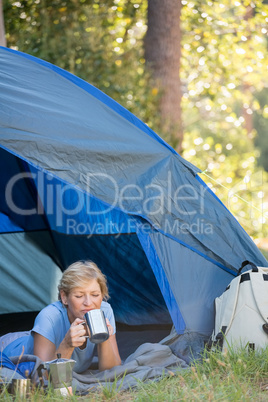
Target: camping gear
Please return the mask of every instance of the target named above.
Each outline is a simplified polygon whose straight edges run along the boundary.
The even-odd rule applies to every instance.
[[[10,388],[10,393],[21,399],[26,399],[29,394],[30,394],[31,390],[31,380],[29,379],[12,379],[11,385]]]
[[[137,348],[122,364],[104,371],[94,370],[91,369],[83,373],[73,373],[73,389],[75,389],[77,394],[85,394],[105,388],[108,390],[116,390],[121,391],[130,390],[149,381],[157,381],[162,377],[171,376],[184,370],[189,369],[189,365],[182,359],[176,356],[167,345],[162,345],[158,343],[144,343]]]
[[[72,390],[73,368],[75,361],[71,359],[67,359],[61,358],[61,354],[57,354],[57,359],[44,363],[44,369],[47,370],[48,376],[48,384],[51,384],[54,390],[58,391],[60,394],[65,395],[72,394]],[[41,374],[44,379],[44,373],[41,369],[42,374]],[[46,378],[43,382],[46,383]]]
[[[95,310],[88,311],[85,315],[85,319],[90,331],[90,335],[89,338],[90,342],[98,344],[99,343],[101,343],[105,341],[109,338],[109,333],[104,313],[101,309],[93,309]]]
[[[36,356],[28,354],[17,356],[8,357],[1,350],[0,359],[0,382],[3,382],[7,384],[9,389],[11,388],[11,383],[13,379],[26,379],[31,381],[36,386],[40,384],[40,375],[41,371],[44,367],[43,363],[40,358]],[[22,389],[25,386],[21,385]],[[15,390],[15,384],[13,388]],[[19,383],[17,386],[19,387]]]
[[[249,261],[245,261],[240,268],[239,274],[245,266],[249,264],[254,268],[243,273],[232,280],[230,284],[222,295],[215,299],[215,328],[212,337],[212,341],[224,349],[230,346],[234,348],[241,347],[248,347],[253,349],[264,348],[268,345],[268,334],[267,330],[268,324],[268,268],[258,267]]]
[[[23,314],[35,314],[52,301],[57,300],[57,285],[62,273],[70,263],[80,260],[93,260],[107,277],[111,304],[117,321],[117,336],[122,325],[128,332],[123,342],[130,340],[132,330],[139,331],[140,343],[144,342],[141,329],[147,330],[150,337],[165,327],[168,332],[173,324],[179,336],[190,333],[210,336],[214,327],[214,299],[220,295],[237,272],[237,268],[246,258],[261,266],[268,266],[267,262],[252,240],[232,215],[200,177],[200,170],[185,160],[145,124],[124,108],[93,86],[56,66],[32,56],[7,48],[0,48],[0,234],[1,272],[0,295],[2,321],[9,333],[13,314],[17,319]]]

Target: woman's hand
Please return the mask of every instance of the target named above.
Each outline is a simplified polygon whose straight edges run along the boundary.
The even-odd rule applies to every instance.
[[[114,329],[107,318],[106,317],[107,328],[108,326],[109,337],[107,340],[99,344],[98,343],[98,348],[99,370],[101,371],[106,370],[121,364],[121,359],[119,353],[115,335],[114,333]]]
[[[76,318],[71,325],[69,329],[59,347],[56,352],[57,353],[55,354],[60,353],[63,358],[67,358],[67,359],[71,358],[73,352],[75,347],[79,347],[83,350],[86,345],[86,336],[87,334],[86,329],[84,324],[84,320],[80,319],[81,318]]]
[[[114,330],[108,319],[109,318],[106,318],[106,322],[109,334],[109,337],[113,334]]]
[[[84,324],[84,320],[80,319],[81,318],[76,318],[71,325],[70,328],[66,334],[64,340],[66,345],[69,347],[73,348],[82,346],[85,343],[87,334],[86,329]]]
[[[39,357],[44,361],[49,361],[55,359],[58,353],[60,353],[62,358],[66,358],[67,359],[71,358],[73,351],[75,347],[81,347],[85,343],[87,334],[86,329],[84,324],[83,326],[84,321],[80,318],[76,318],[70,327],[63,340],[59,346],[57,350],[56,349],[55,344],[50,341],[38,333],[34,333],[34,354]]]

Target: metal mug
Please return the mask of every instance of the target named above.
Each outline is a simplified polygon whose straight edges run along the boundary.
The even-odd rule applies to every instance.
[[[106,319],[104,313],[101,309],[95,309],[87,312],[84,317],[89,328],[90,332],[89,340],[93,343],[97,344],[106,341],[109,337],[109,333],[108,328],[106,323]]]
[[[26,398],[29,394],[31,390],[31,380],[29,379],[13,379],[11,385],[11,393],[16,396],[20,397],[20,399],[22,399]]]

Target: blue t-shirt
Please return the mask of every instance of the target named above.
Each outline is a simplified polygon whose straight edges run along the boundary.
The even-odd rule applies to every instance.
[[[10,343],[3,351],[8,356],[19,356],[23,351],[24,346],[24,354],[33,354],[34,341],[33,334],[35,332],[43,336],[55,344],[57,350],[65,336],[71,325],[68,318],[67,310],[60,301],[51,304],[44,308],[37,316],[34,323],[34,326],[30,334],[19,338]],[[71,357],[76,362],[73,369],[76,373],[81,373],[87,369],[91,364],[94,352],[95,344],[91,343],[88,338],[87,341],[86,348],[82,350],[78,347],[75,348]],[[100,304],[103,311],[106,318],[107,318],[114,329],[114,333],[116,332],[114,315],[111,307],[109,303],[104,301]]]

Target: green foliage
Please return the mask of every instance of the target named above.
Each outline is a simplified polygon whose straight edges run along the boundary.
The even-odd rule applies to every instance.
[[[261,1],[250,2],[244,1],[231,3],[226,0],[217,2],[195,0],[191,1],[183,1],[182,20],[183,37],[182,46],[182,67],[181,78],[185,90],[182,101],[184,120],[184,132],[183,157],[207,172],[202,177],[212,189],[238,219],[248,233],[255,237],[268,236],[265,224],[268,218],[268,198],[267,175],[257,163],[260,153],[254,142],[255,138],[262,138],[262,145],[267,139],[267,133],[261,137],[257,136],[260,128],[256,123],[252,128],[253,115],[261,115],[263,120],[258,122],[264,127],[268,117],[266,103],[259,100],[260,95],[268,86],[268,70],[267,33],[268,7]],[[261,140],[256,140],[258,145]]]
[[[223,354],[219,352],[208,352],[203,360],[197,361],[192,365],[190,369],[182,370],[165,377],[158,382],[141,384],[138,389],[125,396],[125,400],[142,401],[213,401],[225,401],[229,400],[234,401],[249,401],[254,400],[263,401],[267,400],[267,390],[268,349],[251,353],[245,350],[241,350],[237,352],[230,350]]]
[[[114,398],[118,395],[123,384],[124,379],[126,374],[126,370],[125,372],[122,377],[123,378],[120,378],[115,375],[114,381],[113,382],[107,381],[105,385],[101,387],[100,392],[104,399],[110,399]]]
[[[19,391],[13,395],[9,386],[7,385],[0,388],[0,401],[12,402],[14,401],[19,402],[23,400],[26,400],[34,402],[47,402],[70,401],[76,401],[78,400],[77,396],[73,395],[61,395],[58,390],[56,392],[51,386],[45,389],[41,388],[37,388],[33,386],[30,391],[26,396],[26,398],[22,397]]]
[[[268,136],[267,132],[268,110],[268,90],[265,89],[258,93],[256,97],[259,102],[260,108],[254,112],[254,126],[258,134],[256,137],[255,143],[260,151],[260,156],[258,160],[259,166],[263,166],[268,173]]]
[[[231,347],[223,352],[217,351],[205,351],[199,360],[194,362],[190,367],[185,369],[171,370],[156,381],[139,382],[138,386],[128,391],[121,391],[120,388],[113,387],[101,386],[97,389],[91,390],[87,395],[83,396],[75,395],[67,397],[62,396],[51,389],[45,391],[38,389],[32,391],[28,399],[32,401],[57,401],[61,400],[70,401],[134,401],[138,402],[145,401],[159,402],[166,401],[252,401],[267,401],[268,385],[268,380],[267,376],[268,368],[268,346],[267,348],[254,351],[246,348],[234,351]],[[12,395],[8,394],[7,390],[0,390],[0,401],[22,400],[18,396],[14,398]]]

